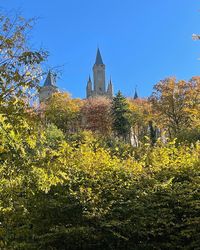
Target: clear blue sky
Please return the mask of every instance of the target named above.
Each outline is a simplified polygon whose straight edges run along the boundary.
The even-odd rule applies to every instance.
[[[89,74],[92,74],[92,68],[95,59],[97,46],[99,46],[105,65],[106,63],[107,82],[112,75],[115,92],[120,89],[124,95],[129,96],[133,95],[134,89],[137,84],[139,96],[149,96],[155,83],[169,76],[175,76],[179,79],[189,79],[195,75],[200,75],[200,61],[196,59],[200,58],[200,41],[193,41],[191,38],[192,33],[200,33],[200,1],[196,0],[56,0],[0,0],[0,7],[4,10],[16,10],[20,9],[25,17],[40,17],[32,35],[32,44],[35,46],[42,46],[50,52],[48,66],[55,66],[64,65],[62,68],[63,72],[61,77],[58,81],[58,87],[63,90],[66,90],[72,93],[73,97],[85,97],[85,92],[86,82]]]

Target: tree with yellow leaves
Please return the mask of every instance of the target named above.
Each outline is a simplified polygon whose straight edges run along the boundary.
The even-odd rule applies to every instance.
[[[42,107],[42,113],[44,114],[45,122],[54,124],[65,133],[69,133],[76,132],[80,129],[81,125],[81,122],[80,109],[82,105],[82,101],[79,99],[72,99],[70,95],[67,93],[54,93],[45,103]]]
[[[150,99],[152,105],[154,117],[159,127],[166,130],[169,137],[172,138],[179,137],[182,133],[186,135],[188,131],[192,131],[195,126],[198,122],[200,96],[199,91],[199,79],[195,78],[188,82],[182,80],[177,82],[175,78],[167,78],[154,86],[154,91]]]

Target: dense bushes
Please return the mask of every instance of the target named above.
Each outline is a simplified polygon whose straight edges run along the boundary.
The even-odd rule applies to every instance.
[[[0,56],[0,83],[5,82],[0,85],[0,249],[10,250],[17,249],[87,250],[100,249],[148,249],[200,249],[200,145],[196,141],[199,137],[199,96],[195,94],[199,87],[199,79],[194,79],[190,84],[183,82],[175,83],[174,79],[158,84],[152,100],[160,113],[152,113],[152,107],[147,100],[129,100],[129,105],[120,94],[115,107],[116,122],[114,130],[117,136],[113,136],[110,117],[102,131],[102,120],[110,114],[110,102],[104,99],[84,101],[73,99],[67,94],[56,94],[49,101],[49,105],[39,112],[28,104],[32,100],[29,92],[34,93],[40,78],[40,65],[46,54],[28,51],[26,44],[26,28],[30,26],[22,19],[17,19],[16,30],[8,18],[0,17],[2,33],[1,39],[2,52]],[[166,142],[167,138],[148,139],[148,125],[151,121],[153,133],[157,130],[156,123],[170,127],[168,133],[180,135],[179,140]],[[129,121],[132,125],[134,136],[139,139],[136,148],[126,143],[125,134],[131,130]],[[175,127],[171,128],[177,118],[179,108],[181,108],[181,118]],[[176,103],[176,111],[173,115],[173,120],[169,119],[172,111]],[[193,133],[187,137],[183,135],[187,129]],[[195,102],[191,104],[190,95],[196,96]],[[186,126],[178,131],[186,118],[187,122]],[[121,119],[126,126],[126,131],[120,124]],[[90,131],[84,131],[83,128],[91,129],[94,133]],[[87,119],[82,123],[84,113]],[[5,33],[9,35],[9,39],[5,39]],[[187,143],[178,144],[186,139]],[[182,98],[185,92],[187,98]],[[121,99],[123,103],[117,103]]]
[[[182,146],[176,147],[174,142],[164,145],[158,145],[153,148],[146,144],[139,162],[132,157],[127,157],[123,160],[110,154],[110,152],[100,147],[91,134],[86,133],[84,140],[78,145],[70,145],[63,140],[57,140],[57,144],[50,147],[46,144],[45,133],[42,138],[34,137],[35,141],[25,152],[15,156],[9,152],[6,161],[1,162],[1,248],[6,249],[198,249],[200,242],[199,238],[200,228],[199,204],[200,196],[199,188],[200,180],[200,165],[199,156],[200,148],[198,144],[192,147]],[[3,143],[1,150],[5,155],[6,146],[9,142],[1,131],[1,139]],[[12,161],[12,171],[9,167]],[[19,143],[21,141],[18,134]]]
[[[139,163],[129,159],[122,161],[116,158],[111,159],[108,153],[99,147],[95,153],[89,145],[85,144],[68,155],[68,147],[61,158],[64,164],[63,173],[65,177],[62,184],[52,187],[48,193],[39,193],[39,200],[43,201],[35,204],[39,205],[34,209],[37,223],[33,225],[33,229],[38,228],[34,233],[39,240],[39,245],[49,248],[54,246],[55,249],[196,249],[199,245],[200,222],[199,211],[199,199],[200,194],[198,189],[200,169],[198,156],[199,152],[199,146],[192,149],[188,148],[175,148],[174,143],[164,147],[158,147],[148,153],[145,159]],[[42,227],[44,231],[40,232]]]

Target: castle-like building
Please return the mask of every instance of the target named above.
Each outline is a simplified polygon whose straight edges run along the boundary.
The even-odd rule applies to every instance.
[[[95,63],[93,67],[93,84],[90,77],[90,75],[87,83],[86,92],[86,96],[87,98],[99,96],[105,96],[111,98],[113,97],[113,85],[110,78],[110,83],[109,81],[108,85],[106,89],[106,82],[105,69],[105,65],[103,62],[99,48],[98,48],[97,52],[96,59]]]
[[[96,60],[95,63],[93,67],[93,84],[90,76],[87,83],[86,92],[86,97],[88,98],[100,96],[105,96],[109,98],[113,98],[113,85],[111,79],[110,80],[107,87],[106,86],[105,65],[103,62],[99,48],[97,50]],[[39,92],[39,99],[40,103],[45,101],[47,99],[54,93],[59,91],[57,87],[56,86],[56,76],[50,71],[49,71],[46,79],[43,86],[41,88]]]
[[[40,103],[44,102],[46,100],[54,93],[59,91],[56,85],[56,75],[54,74],[50,71],[49,71],[46,79],[44,83],[43,88],[42,86],[39,92],[39,99]]]

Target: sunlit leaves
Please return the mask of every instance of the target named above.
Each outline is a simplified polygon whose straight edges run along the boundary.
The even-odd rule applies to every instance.
[[[168,135],[172,138],[179,137],[179,134],[184,133],[190,132],[199,122],[198,120],[200,96],[199,91],[199,80],[196,76],[196,78],[192,78],[192,80],[188,82],[184,81],[178,81],[177,83],[175,78],[168,78],[160,82],[154,86],[154,91],[150,99],[154,113],[154,118],[157,122],[158,126],[163,129],[168,131]]]
[[[47,122],[55,124],[56,126],[64,132],[74,132],[78,130],[79,130],[81,121],[80,118],[80,109],[82,105],[82,101],[79,99],[72,99],[68,93],[54,93],[46,102],[42,108],[42,111],[44,115]]]
[[[0,29],[1,33],[0,38],[0,98],[0,104],[4,106],[3,101],[7,101],[14,96],[25,98],[30,101],[31,95],[27,96],[31,90],[33,95],[37,87],[42,75],[41,67],[41,63],[46,59],[47,53],[41,50],[33,51],[29,48],[27,34],[33,24],[34,20],[26,20],[18,16],[9,18],[5,16],[1,16],[0,23]]]
[[[110,135],[112,131],[112,127],[111,106],[111,101],[105,97],[95,97],[97,98],[92,98],[85,100],[81,109],[82,120],[82,124],[83,128],[87,129],[105,136],[106,135]]]

